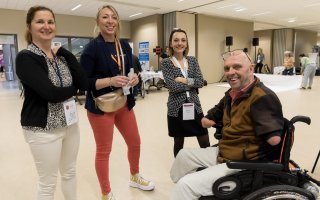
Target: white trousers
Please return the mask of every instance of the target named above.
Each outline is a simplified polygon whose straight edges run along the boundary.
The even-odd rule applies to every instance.
[[[77,200],[76,189],[76,163],[79,146],[80,138],[78,124],[74,124],[65,128],[61,128],[48,132],[36,132],[23,130],[26,142],[29,143],[39,177],[38,184],[37,200],[53,200],[56,186],[58,170],[60,170],[62,191],[64,195],[65,200]]]
[[[170,175],[173,181],[173,182],[177,183],[175,187],[171,196],[171,200],[198,200],[202,196],[206,196],[213,195],[212,186],[215,181],[221,177],[240,171],[241,170],[229,169],[225,163],[221,164],[217,164],[216,157],[217,157],[218,149],[217,147],[208,147],[206,148],[189,149],[185,148],[180,150],[174,162],[170,172]],[[199,167],[207,167],[206,169],[196,172]]]
[[[305,87],[309,86],[307,87],[312,87],[313,81],[314,75],[315,77],[316,69],[316,64],[308,64],[305,69],[303,73],[304,74],[302,80],[301,87],[307,88]]]

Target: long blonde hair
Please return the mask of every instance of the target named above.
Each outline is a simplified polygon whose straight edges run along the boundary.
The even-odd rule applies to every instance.
[[[93,33],[95,38],[98,34],[99,36],[100,31],[98,26],[98,22],[101,11],[106,8],[110,9],[116,16],[117,18],[117,23],[118,23],[117,25],[116,38],[119,38],[120,36],[120,18],[118,13],[114,7],[110,5],[103,5],[103,6],[99,8],[97,13],[96,16],[96,22]]]

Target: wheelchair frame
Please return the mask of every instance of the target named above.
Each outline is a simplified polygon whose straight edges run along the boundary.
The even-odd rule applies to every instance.
[[[270,200],[287,199],[315,200],[316,198],[314,193],[318,193],[320,191],[313,191],[313,193],[303,187],[306,184],[312,185],[310,182],[319,186],[320,186],[320,182],[308,175],[307,170],[302,170],[294,161],[290,160],[290,153],[294,139],[294,123],[298,122],[311,123],[311,118],[304,116],[295,116],[289,122],[286,118],[281,143],[281,153],[278,162],[245,161],[227,161],[227,166],[232,169],[241,169],[242,171],[220,178],[213,184],[212,189],[214,196],[201,197],[199,200],[252,200],[266,199]],[[218,126],[215,135],[216,139],[221,139],[221,130],[222,126]]]

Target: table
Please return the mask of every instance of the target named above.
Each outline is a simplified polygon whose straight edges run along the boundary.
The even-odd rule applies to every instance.
[[[159,83],[158,85],[159,80],[157,82],[156,79],[158,79],[164,80],[162,71],[143,71],[138,75],[140,75],[142,82],[141,92],[143,97],[145,92],[148,93],[149,88],[152,87],[156,87],[158,91],[159,90],[163,87],[162,86],[161,87]],[[151,84],[147,86],[147,81],[149,80],[152,79],[152,83]]]

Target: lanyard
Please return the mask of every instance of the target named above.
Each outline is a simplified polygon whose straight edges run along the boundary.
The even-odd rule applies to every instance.
[[[180,64],[174,55],[173,57],[172,55],[172,59],[173,61],[178,67],[181,71],[181,72],[186,79],[188,76],[188,63],[186,58],[184,56],[183,58],[183,62],[184,66],[183,70]]]
[[[121,44],[120,47],[121,54],[122,60],[122,65],[121,63],[119,51],[119,42],[116,38],[115,42],[115,46],[117,55],[117,60],[114,55],[111,54],[111,58],[117,63],[118,67],[118,68],[121,74],[121,72],[123,67],[122,67],[124,64],[123,52],[122,51]]]
[[[60,82],[60,86],[63,87],[63,82],[60,70],[60,68],[57,61],[57,57],[55,56],[53,52],[52,53],[54,57],[53,60],[54,58],[54,63],[55,67],[54,65],[53,68],[55,72],[58,77]]]
[[[177,65],[184,77],[185,78],[189,77],[188,76],[188,63],[186,58],[184,56],[183,58],[183,62],[184,66],[183,70],[180,64],[174,55],[173,57],[172,55],[172,61]],[[191,98],[190,97],[190,95],[189,91],[186,91],[187,99]]]

